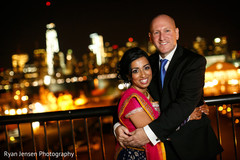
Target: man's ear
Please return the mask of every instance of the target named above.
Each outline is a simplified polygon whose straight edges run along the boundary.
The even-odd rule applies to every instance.
[[[151,41],[152,43],[151,33],[149,31],[148,35],[150,43]]]
[[[179,28],[175,28],[176,38],[177,41],[179,38]]]

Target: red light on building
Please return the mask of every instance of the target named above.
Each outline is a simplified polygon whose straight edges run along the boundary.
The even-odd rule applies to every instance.
[[[133,42],[133,38],[131,37],[129,37],[128,40],[129,42]]]
[[[46,6],[50,6],[51,4],[51,2],[47,1],[46,4]]]
[[[118,47],[118,45],[113,45],[112,47],[113,49],[117,49]]]

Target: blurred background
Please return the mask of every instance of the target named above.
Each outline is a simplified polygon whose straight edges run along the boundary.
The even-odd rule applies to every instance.
[[[104,101],[103,106],[114,104],[124,86],[121,82],[117,80],[116,65],[123,54],[127,49],[137,46],[152,54],[156,51],[154,47],[148,40],[148,27],[152,18],[161,13],[168,14],[176,19],[176,24],[180,30],[180,37],[179,44],[200,54],[205,56],[207,60],[205,85],[204,90],[205,96],[213,96],[225,94],[234,94],[239,93],[240,63],[240,48],[239,41],[240,33],[238,29],[240,25],[238,21],[239,13],[235,4],[231,0],[227,3],[198,1],[198,3],[185,1],[181,2],[175,1],[164,2],[158,1],[116,1],[112,2],[104,1],[96,1],[80,2],[61,0],[37,0],[35,1],[22,1],[2,2],[1,9],[1,36],[0,51],[1,55],[0,72],[0,98],[1,114],[16,114],[30,112],[65,110],[82,107],[99,105],[99,101]]]
[[[207,61],[204,91],[204,97],[232,94],[238,94],[240,90],[240,34],[239,30],[240,26],[239,19],[240,14],[237,2],[231,0],[226,2],[214,1],[166,1],[120,1],[84,1],[62,0],[27,0],[23,1],[1,1],[0,12],[1,23],[0,28],[0,52],[1,56],[0,63],[0,115],[17,115],[92,108],[116,105],[120,95],[127,86],[117,79],[116,66],[121,57],[127,49],[138,46],[144,50],[150,55],[155,53],[156,49],[148,40],[148,29],[151,19],[160,13],[165,13],[173,17],[180,32],[179,44],[206,57]],[[218,108],[219,112],[223,117],[230,118],[231,109],[227,105],[223,105]],[[234,123],[239,125],[240,109],[238,105],[234,111],[236,118]],[[35,127],[39,127],[41,123],[36,123]],[[107,117],[104,121],[109,122]]]

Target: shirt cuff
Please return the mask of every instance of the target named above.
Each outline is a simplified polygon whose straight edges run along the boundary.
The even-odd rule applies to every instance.
[[[187,120],[188,123],[190,120],[190,116],[192,115],[190,115]]]
[[[150,125],[147,125],[143,128],[147,136],[153,145],[155,145],[160,142],[160,140],[151,129],[149,126]]]
[[[113,129],[114,134],[115,138],[117,138],[116,135],[115,131],[117,127],[121,125],[119,122],[118,122],[114,124]]]

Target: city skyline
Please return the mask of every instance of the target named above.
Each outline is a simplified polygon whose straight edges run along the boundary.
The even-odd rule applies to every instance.
[[[1,25],[1,42],[0,52],[2,56],[0,66],[6,68],[11,66],[11,56],[17,52],[28,53],[29,57],[33,56],[33,50],[39,48],[46,48],[45,40],[46,24],[52,22],[56,24],[56,30],[58,34],[60,50],[66,55],[67,49],[72,49],[74,55],[79,61],[82,55],[89,52],[88,45],[91,43],[90,34],[96,32],[103,36],[104,42],[110,42],[112,45],[117,44],[120,46],[124,46],[129,37],[133,37],[133,39],[139,42],[139,45],[146,45],[147,41],[148,27],[152,18],[158,14],[165,13],[175,17],[177,26],[180,28],[180,38],[179,43],[184,46],[191,47],[193,42],[197,36],[205,37],[207,42],[211,43],[214,37],[221,36],[227,36],[229,46],[229,50],[240,50],[239,39],[240,34],[238,30],[239,26],[236,17],[238,17],[236,5],[233,3],[224,4],[211,2],[206,3],[202,2],[198,4],[191,2],[186,3],[171,1],[173,2],[146,1],[138,2],[133,1],[129,2],[125,1],[107,2],[108,1],[94,2],[95,1],[87,2],[59,1],[50,0],[51,4],[48,8],[46,5],[46,0],[38,0],[34,2],[30,1],[20,2],[15,2],[11,4],[2,5],[2,7],[10,7],[1,12],[2,21],[4,25]]]

